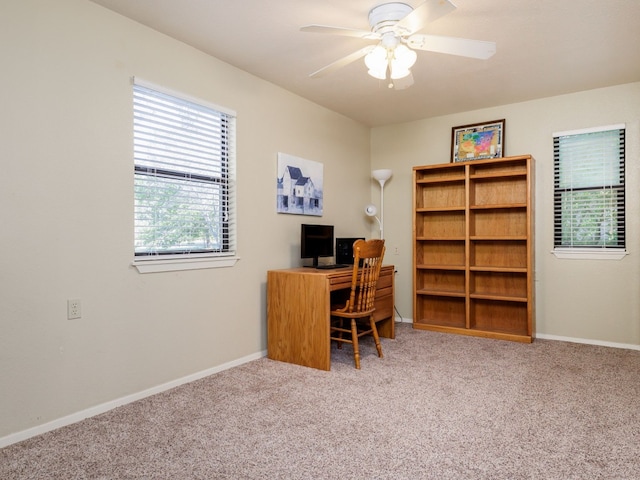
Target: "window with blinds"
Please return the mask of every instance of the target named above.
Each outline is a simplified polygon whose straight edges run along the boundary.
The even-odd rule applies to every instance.
[[[136,79],[133,88],[134,133],[135,227],[134,236],[136,257],[184,258],[188,256],[219,256],[234,255],[235,244],[234,172],[235,166],[235,115],[221,111],[202,102],[166,92],[142,83]]]
[[[554,249],[594,249],[619,250],[625,248],[625,125],[616,125],[602,128],[558,133],[554,134]]]

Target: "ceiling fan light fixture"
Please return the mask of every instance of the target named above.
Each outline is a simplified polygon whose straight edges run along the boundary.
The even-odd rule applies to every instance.
[[[380,45],[378,45],[364,57],[365,64],[368,68],[368,74],[373,77],[382,80],[386,79],[386,75],[388,62],[387,56],[388,54],[386,49]]]
[[[399,45],[394,49],[394,53],[392,62],[396,62],[400,68],[408,69],[412,67],[415,63],[417,59],[417,53],[409,48],[405,45]]]
[[[404,78],[410,75],[411,71],[409,69],[405,69],[393,68],[392,66],[390,78],[393,80]]]
[[[411,74],[410,69],[416,62],[417,56],[416,52],[403,45],[399,45],[394,50],[390,66],[390,79],[400,79],[408,76]]]
[[[380,80],[385,80],[387,76],[387,72],[385,67],[384,69],[374,70],[376,69],[370,69],[368,70],[368,74],[373,77]]]

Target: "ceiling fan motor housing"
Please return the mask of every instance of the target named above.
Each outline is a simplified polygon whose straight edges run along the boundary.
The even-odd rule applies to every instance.
[[[392,2],[379,5],[370,10],[369,15],[369,23],[373,32],[381,36],[392,32],[395,36],[394,28],[397,22],[404,18],[413,11],[413,8],[408,4],[397,2]]]

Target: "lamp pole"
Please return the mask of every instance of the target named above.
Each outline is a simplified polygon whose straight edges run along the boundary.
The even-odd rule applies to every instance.
[[[392,170],[388,169],[379,169],[372,171],[372,177],[379,182],[381,191],[380,192],[380,217],[379,221],[380,225],[380,238],[384,240],[384,187],[385,183],[392,175]]]
[[[380,195],[380,238],[384,240],[384,181],[380,181],[380,188],[381,186]]]

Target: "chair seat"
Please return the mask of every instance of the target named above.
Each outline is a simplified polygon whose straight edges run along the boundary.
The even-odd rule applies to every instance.
[[[334,316],[344,318],[354,318],[359,319],[373,314],[376,309],[372,309],[361,312],[344,312],[339,309],[331,310],[331,315]]]

